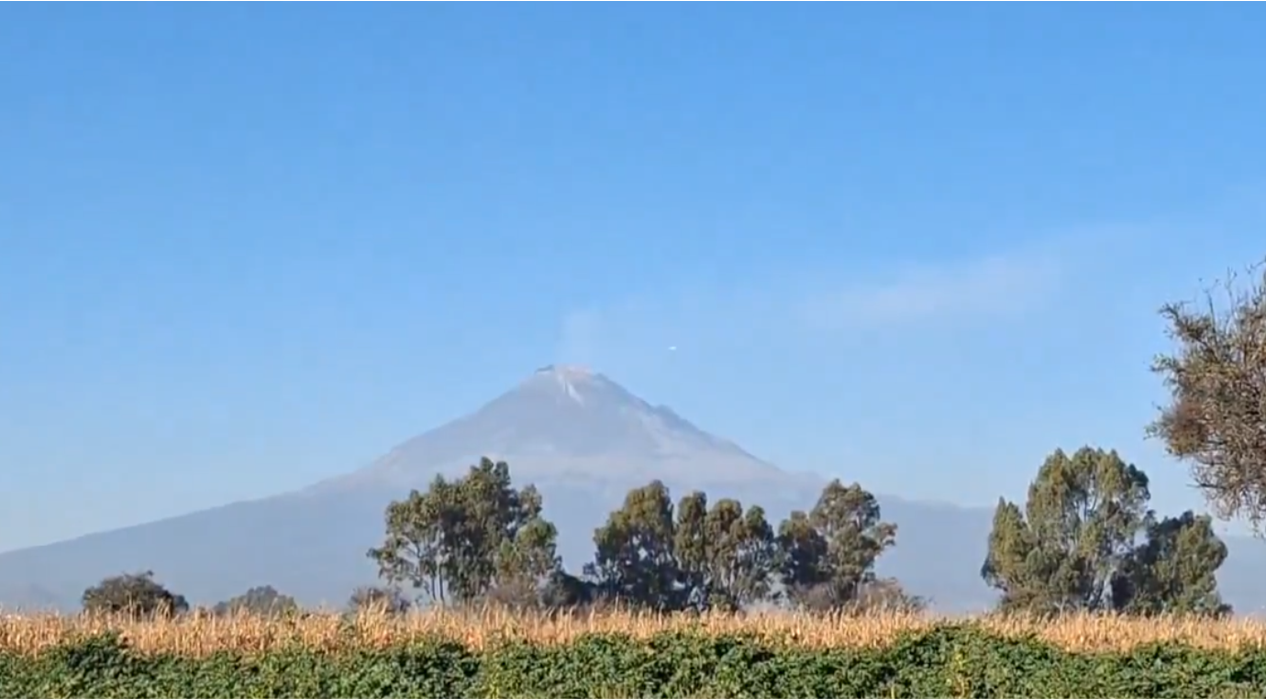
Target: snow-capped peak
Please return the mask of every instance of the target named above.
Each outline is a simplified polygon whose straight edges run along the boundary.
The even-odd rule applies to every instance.
[[[535,374],[549,374],[564,379],[578,380],[592,377],[595,374],[587,367],[579,365],[555,365],[551,364],[537,370]]]
[[[595,378],[595,374],[586,367],[578,365],[548,365],[537,370],[532,378],[552,381],[567,397],[579,404],[584,405],[583,387]]]

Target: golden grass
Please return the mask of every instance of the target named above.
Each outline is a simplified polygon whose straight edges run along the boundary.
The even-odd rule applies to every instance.
[[[588,632],[617,632],[643,637],[666,631],[692,631],[715,634],[740,632],[757,635],[772,642],[814,647],[859,647],[883,645],[903,631],[918,630],[945,623],[968,623],[1007,637],[1034,635],[1065,649],[1081,651],[1123,650],[1150,642],[1179,642],[1203,648],[1229,649],[1266,647],[1266,622],[1242,619],[1210,620],[1083,615],[1048,621],[1019,617],[952,618],[910,614],[882,614],[849,617],[783,613],[660,617],[620,612],[556,618],[488,610],[476,612],[424,611],[396,617],[366,612],[349,621],[337,614],[315,614],[290,618],[270,619],[246,615],[226,618],[193,615],[169,621],[138,621],[100,616],[0,615],[0,649],[32,654],[80,634],[117,630],[139,651],[203,655],[222,650],[257,653],[298,643],[310,648],[334,651],[350,645],[380,647],[437,634],[478,648],[508,637],[548,644],[562,643]]]

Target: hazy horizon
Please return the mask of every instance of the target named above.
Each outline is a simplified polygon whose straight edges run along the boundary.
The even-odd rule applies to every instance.
[[[539,369],[472,412],[400,444],[362,468],[286,494],[196,511],[138,526],[106,531],[47,546],[0,554],[0,607],[51,605],[64,611],[74,609],[84,589],[119,571],[151,570],[194,603],[213,604],[260,585],[271,585],[305,604],[336,604],[358,586],[375,583],[378,571],[363,553],[382,540],[384,508],[415,489],[427,489],[438,474],[456,479],[484,457],[509,463],[512,484],[536,486],[544,502],[543,516],[557,527],[557,551],[566,569],[578,574],[594,554],[594,531],[621,505],[629,491],[656,480],[666,485],[674,503],[693,491],[703,491],[711,503],[730,497],[746,506],[759,505],[775,528],[795,510],[809,510],[817,501],[828,478],[811,474],[790,474],[691,422],[689,417],[643,399],[604,374],[560,365]],[[930,600],[934,611],[979,612],[992,607],[998,595],[980,576],[994,517],[993,509],[928,504],[877,491],[882,519],[897,525],[896,545],[879,557],[875,573],[899,580],[904,590]],[[1218,570],[1219,591],[1241,615],[1266,612],[1259,581],[1266,572],[1266,548],[1257,540],[1227,536],[1228,559]],[[1180,513],[1160,510],[1161,517]]]

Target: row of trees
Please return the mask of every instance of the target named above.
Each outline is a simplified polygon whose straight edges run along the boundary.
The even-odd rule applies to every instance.
[[[675,504],[666,486],[658,480],[628,492],[624,502],[594,534],[595,554],[579,576],[565,571],[556,550],[557,528],[542,516],[542,497],[532,485],[515,489],[508,464],[484,459],[455,481],[437,477],[426,491],[416,491],[387,507],[384,544],[367,552],[378,564],[380,576],[392,589],[410,588],[437,605],[492,601],[517,607],[568,607],[606,602],[662,611],[736,610],[762,602],[783,601],[801,605],[843,607],[877,599],[909,607],[919,602],[903,594],[895,581],[878,579],[874,570],[876,560],[896,540],[896,526],[882,521],[877,499],[858,485],[845,486],[837,480],[828,484],[810,512],[794,512],[774,530],[760,506],[746,507],[731,498],[711,502],[704,492],[691,492]]]
[[[542,497],[532,485],[514,488],[508,464],[485,459],[454,481],[438,476],[426,491],[415,491],[386,507],[384,544],[369,551],[385,585],[355,590],[348,607],[376,605],[403,612],[419,597],[438,605],[498,604],[520,609],[558,609],[611,603],[659,611],[737,610],[765,602],[792,604],[813,609],[887,606],[908,609],[921,607],[922,600],[905,594],[895,580],[881,579],[873,571],[878,557],[896,542],[896,525],[882,521],[877,499],[858,485],[827,484],[812,511],[793,513],[774,530],[762,509],[725,498],[710,503],[706,493],[693,492],[674,504],[667,488],[658,480],[629,492],[623,503],[594,534],[595,555],[578,576],[565,570],[556,550],[557,528],[542,516]],[[111,577],[84,592],[82,600],[85,610],[146,614],[187,612],[189,604],[144,573]],[[257,612],[282,613],[299,608],[293,599],[265,585],[208,609],[209,613]]]
[[[665,486],[657,481],[632,491],[594,536],[594,557],[578,576],[564,570],[556,552],[557,529],[542,516],[542,498],[534,487],[513,488],[508,465],[484,460],[461,479],[437,478],[425,492],[416,491],[387,507],[384,542],[369,551],[386,586],[357,590],[350,603],[406,608],[413,593],[441,605],[491,601],[520,606],[566,607],[611,601],[654,610],[741,609],[764,601],[813,608],[858,608],[880,603],[905,607],[920,606],[896,581],[876,577],[875,561],[896,542],[896,525],[882,521],[876,499],[859,485],[827,484],[813,510],[793,513],[773,529],[761,508],[726,499],[710,502],[705,493],[690,493],[674,505]],[[1226,558],[1226,547],[1214,533],[1211,518],[1188,511],[1176,517],[1160,517],[1151,510],[1147,475],[1113,452],[1085,447],[1070,455],[1056,450],[1039,469],[1023,506],[1000,499],[981,576],[1001,593],[1002,609],[1053,613],[1074,610],[1152,614],[1164,612],[1219,614],[1230,611],[1217,594],[1215,572]],[[1152,366],[1170,392],[1170,400],[1147,431],[1190,468],[1191,478],[1220,517],[1246,519],[1259,534],[1266,519],[1266,278],[1260,276],[1243,292],[1228,278],[1221,300],[1210,291],[1201,305],[1169,304],[1161,309],[1176,351],[1157,357]],[[83,594],[85,609],[180,610],[189,607],[183,598],[162,588],[148,573],[109,578]],[[265,586],[218,605],[213,611],[291,609],[295,601]]]
[[[172,592],[154,579],[153,570],[108,577],[85,591],[81,601],[85,611],[92,613],[130,614],[139,617],[166,617],[194,613],[224,616],[246,613],[258,615],[287,615],[304,611],[296,600],[268,585],[254,587],[237,596],[207,608],[192,609],[184,596]],[[367,586],[356,589],[347,602],[347,610],[354,611],[364,608],[376,608],[395,613],[407,611],[411,605],[408,599],[398,592],[387,588]]]
[[[907,595],[896,580],[878,578],[874,566],[884,551],[896,544],[897,525],[883,521],[876,498],[857,484],[827,483],[812,511],[794,512],[773,530],[761,508],[723,498],[710,505],[704,492],[689,493],[674,507],[666,488],[658,480],[628,493],[624,503],[594,535],[594,559],[578,577],[564,571],[554,551],[555,527],[541,517],[540,496],[530,486],[519,492],[511,485],[508,465],[485,460],[456,482],[437,478],[430,489],[388,506],[385,544],[370,551],[388,585],[412,587],[440,604],[495,600],[521,606],[569,606],[608,601],[653,610],[738,610],[765,602],[814,609],[867,609],[879,604],[907,609],[921,607],[922,600]],[[1176,517],[1159,517],[1149,507],[1148,476],[1112,451],[1083,447],[1071,455],[1056,450],[1040,468],[1023,507],[1003,500],[998,505],[981,576],[1002,593],[1001,608],[1031,612],[1108,611],[1141,614],[1174,613],[1221,614],[1230,611],[1217,594],[1215,574],[1226,558],[1226,548],[1213,531],[1211,518],[1188,511]]]
[[[576,575],[565,570],[556,551],[557,528],[542,516],[542,497],[532,485],[514,488],[508,464],[484,459],[459,479],[436,478],[426,491],[415,490],[386,508],[384,542],[367,553],[377,563],[384,586],[357,589],[347,605],[351,608],[373,605],[404,612],[418,598],[437,605],[499,604],[519,609],[557,609],[613,604],[653,611],[738,611],[762,604],[814,610],[920,609],[925,601],[905,593],[898,581],[877,576],[876,561],[897,542],[897,525],[883,521],[877,499],[858,484],[827,483],[812,510],[793,513],[773,528],[760,507],[724,498],[711,503],[704,492],[691,492],[674,504],[666,487],[658,480],[629,492],[623,504],[594,533],[594,558]],[[1056,450],[1040,468],[1023,506],[1000,500],[980,575],[1001,593],[1002,610],[1042,613],[1110,611],[1137,614],[1181,613],[1222,614],[1230,611],[1217,594],[1215,573],[1226,558],[1226,548],[1213,531],[1211,519],[1188,511],[1176,517],[1159,517],[1151,509],[1147,475],[1112,452],[1085,447],[1070,455]],[[187,602],[143,573],[112,578],[84,592],[84,608],[94,610],[179,613],[189,610]],[[299,610],[295,600],[266,585],[214,606],[209,613],[285,613]]]

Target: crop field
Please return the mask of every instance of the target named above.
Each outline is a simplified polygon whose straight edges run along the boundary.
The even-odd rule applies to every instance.
[[[486,612],[419,612],[403,616],[316,614],[279,618],[190,616],[172,621],[140,621],[106,617],[0,616],[0,696],[336,696],[500,697],[511,696],[680,697],[1008,696],[1149,697],[1266,697],[1266,624],[1257,621],[1077,616],[1050,621],[1018,617],[942,618],[916,615],[828,616],[787,613],[658,617],[624,613],[554,617]]]

